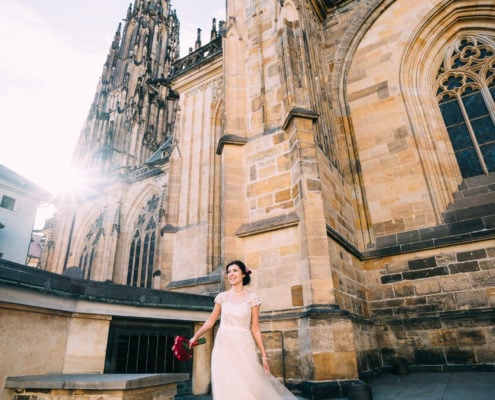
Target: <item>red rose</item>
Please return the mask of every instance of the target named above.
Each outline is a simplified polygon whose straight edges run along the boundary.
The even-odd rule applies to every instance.
[[[180,336],[176,336],[172,348],[175,357],[180,361],[186,361],[192,358],[192,348],[193,347],[198,345],[206,343],[206,339],[203,337],[192,343],[191,348],[189,345],[189,341],[186,337]]]

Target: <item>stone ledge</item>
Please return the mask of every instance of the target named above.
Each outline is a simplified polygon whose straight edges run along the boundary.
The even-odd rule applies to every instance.
[[[250,223],[243,224],[237,231],[236,234],[239,237],[246,237],[255,235],[267,232],[286,228],[298,225],[300,220],[295,211],[290,213],[281,215],[264,219]]]
[[[167,286],[168,289],[172,289],[185,287],[201,285],[213,283],[221,283],[221,274],[210,274],[212,275],[203,276],[196,278],[185,279],[181,280],[171,281]]]
[[[454,245],[478,242],[495,238],[495,228],[493,227],[470,232],[460,233],[454,232],[443,225],[431,228],[426,228],[419,230],[420,234],[420,238],[417,242],[412,238],[417,238],[417,235],[413,233],[406,233],[389,235],[378,239],[376,244],[378,248],[364,251],[360,251],[349,241],[342,236],[335,230],[327,224],[326,228],[328,236],[338,243],[361,261],[396,255],[412,253],[423,250],[437,249]],[[430,239],[426,239],[423,235],[423,231],[434,237]],[[401,239],[406,240],[406,242],[398,242],[399,234]]]
[[[296,107],[289,111],[289,112],[282,126],[282,130],[286,130],[291,121],[295,118],[310,119],[314,122],[318,120],[319,114],[311,110],[309,110],[302,108]]]
[[[220,138],[217,147],[216,152],[217,156],[222,154],[224,145],[228,144],[233,145],[241,146],[245,145],[248,141],[247,138],[244,138],[236,135],[230,134],[226,134]]]
[[[180,310],[211,311],[212,305],[212,300],[209,296],[135,287],[104,282],[94,281],[71,277],[42,270],[0,259],[0,284],[8,287],[23,288],[47,294],[51,294],[68,299],[87,300],[93,302],[106,303],[114,305],[126,305],[161,308],[173,310]]]
[[[176,374],[65,374],[43,375],[8,377],[6,381],[5,387],[11,389],[71,389],[94,390],[111,390],[134,389],[143,388],[153,386],[166,385],[186,381],[190,378],[188,373],[178,373]]]

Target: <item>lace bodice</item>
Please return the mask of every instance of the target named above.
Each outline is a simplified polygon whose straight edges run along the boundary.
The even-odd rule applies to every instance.
[[[221,317],[220,326],[225,327],[245,329],[250,329],[251,317],[251,307],[260,305],[261,303],[258,297],[255,293],[249,292],[241,296],[235,296],[232,292],[228,291],[220,293],[215,299],[215,303],[221,304]]]

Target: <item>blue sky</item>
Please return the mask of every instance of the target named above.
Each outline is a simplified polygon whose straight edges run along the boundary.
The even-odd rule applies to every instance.
[[[64,181],[62,174],[67,168],[76,142],[91,104],[110,44],[119,23],[125,17],[128,5],[135,0],[0,0],[0,52],[2,61],[0,67],[0,163],[50,191],[57,192]],[[181,55],[185,55],[189,47],[194,46],[197,28],[202,28],[202,43],[208,43],[212,18],[225,19],[225,0],[174,0],[171,7],[176,9],[181,23]]]

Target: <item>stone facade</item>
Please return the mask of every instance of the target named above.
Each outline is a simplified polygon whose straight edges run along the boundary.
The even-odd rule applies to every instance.
[[[262,297],[262,327],[275,372],[288,386],[317,398],[328,394],[342,395],[340,382],[351,382],[377,368],[386,368],[401,360],[416,368],[494,367],[495,344],[493,340],[495,204],[492,154],[486,146],[494,141],[494,96],[495,12],[491,1],[319,0],[227,0],[226,20],[219,32],[212,30],[212,42],[172,65],[167,79],[144,81],[168,93],[172,131],[159,145],[158,156],[137,163],[131,149],[126,159],[127,174],[117,176],[106,172],[107,183],[94,198],[83,201],[75,211],[68,205],[60,215],[51,258],[46,259],[46,268],[61,273],[72,264],[88,271],[80,261],[89,237],[95,254],[89,278],[136,285],[132,277],[135,238],[155,232],[151,287],[210,295],[224,289],[221,266],[233,259],[244,259],[253,271],[252,287]],[[476,146],[485,173],[472,174],[458,151],[455,134],[447,130],[437,94],[447,86],[452,97],[459,76],[480,79],[479,87],[466,80],[466,90],[483,93],[487,131]],[[465,69],[442,81],[450,62]],[[133,129],[134,142],[147,137]],[[478,121],[468,121],[473,138]],[[197,380],[206,367],[195,366]],[[154,221],[153,229],[144,229],[145,221]],[[202,355],[195,360],[207,364],[209,358]]]

